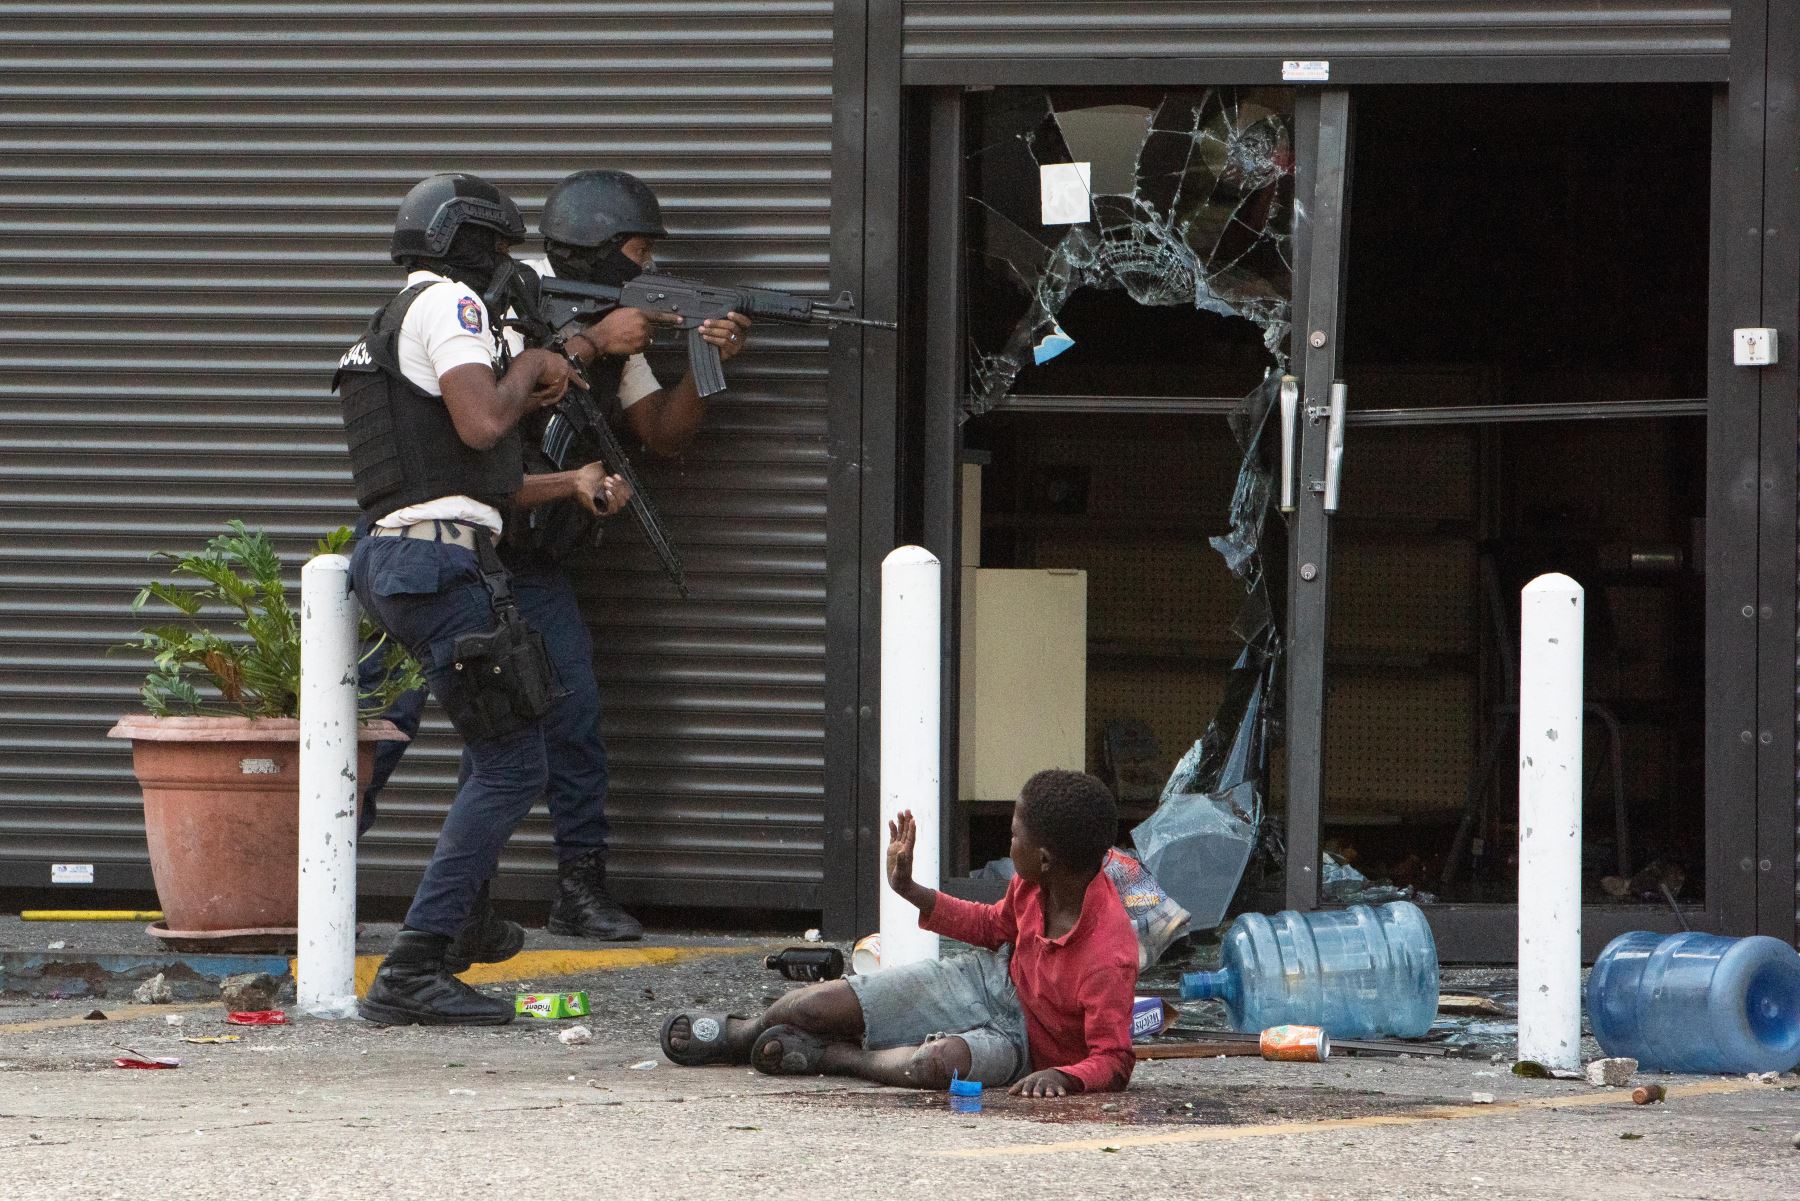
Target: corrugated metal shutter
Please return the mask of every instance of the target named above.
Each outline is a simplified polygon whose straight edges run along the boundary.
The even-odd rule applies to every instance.
[[[356,1],[352,3],[9,3],[0,34],[0,451],[5,472],[0,584],[0,886],[46,884],[50,861],[96,862],[100,886],[147,886],[139,800],[126,749],[101,737],[115,716],[134,707],[140,661],[106,653],[136,628],[126,606],[157,550],[196,547],[233,515],[278,534],[297,562],[316,535],[353,517],[336,403],[326,390],[336,356],[400,280],[384,253],[396,201],[422,175],[453,168],[486,175],[518,198],[532,223],[548,187],[569,171],[598,164],[634,170],[655,186],[677,234],[658,254],[665,269],[715,280],[821,293],[827,289],[831,87],[830,0],[665,0],[593,4]],[[618,529],[584,586],[599,645],[613,774],[614,868],[628,897],[693,904],[816,907],[822,871],[826,342],[819,330],[763,327],[687,458],[647,473],[689,565],[697,599],[675,601],[633,529]],[[388,797],[390,816],[365,845],[366,887],[407,892],[455,782],[456,746],[436,711]],[[549,827],[540,813],[512,842],[510,876],[550,871]]]
[[[1728,46],[1731,6],[1722,0],[1134,0],[1097,4],[1086,0],[904,0],[904,52],[910,81],[928,81],[914,68],[944,61],[1122,58],[1325,59],[1341,68],[1349,59],[1491,58],[1676,56],[1716,60],[1721,79]]]

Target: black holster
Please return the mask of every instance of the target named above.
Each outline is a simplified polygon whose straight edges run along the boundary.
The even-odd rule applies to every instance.
[[[476,552],[482,580],[493,601],[497,624],[492,632],[463,634],[452,645],[452,663],[442,678],[439,698],[458,733],[470,743],[512,734],[542,720],[561,693],[541,635],[530,627],[519,613],[507,574],[484,530],[476,533]]]

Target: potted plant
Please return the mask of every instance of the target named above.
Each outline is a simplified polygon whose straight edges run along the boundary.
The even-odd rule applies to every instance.
[[[297,920],[300,622],[287,594],[278,554],[266,534],[233,521],[199,553],[158,555],[173,562],[172,574],[198,583],[151,582],[132,601],[133,613],[154,604],[175,610],[175,621],[143,629],[140,642],[118,648],[148,651],[153,663],[141,693],[146,712],[124,717],[108,736],[132,740],[134,772],[144,795],[146,834],[152,871],[164,918],[149,931],[168,940],[210,942],[292,934]],[[400,692],[423,683],[416,662],[363,619],[364,656],[379,656],[384,671],[377,686],[358,697],[362,714],[380,714]],[[376,741],[405,738],[391,723],[365,719],[359,737],[359,776],[367,778]],[[346,527],[319,541],[317,553],[337,553],[351,540]]]

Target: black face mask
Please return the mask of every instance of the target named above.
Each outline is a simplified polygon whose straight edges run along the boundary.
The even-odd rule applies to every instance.
[[[434,262],[431,266],[440,273],[481,293],[487,289],[497,270],[507,258],[496,231],[478,226],[465,226],[458,230],[443,258]]]
[[[547,257],[558,276],[576,281],[616,287],[622,286],[643,273],[645,269],[623,253],[617,241],[595,248],[572,247],[558,243],[547,244]]]

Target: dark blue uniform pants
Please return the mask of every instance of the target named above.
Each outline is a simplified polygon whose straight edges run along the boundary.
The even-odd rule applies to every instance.
[[[568,691],[543,722],[548,762],[547,802],[560,860],[606,848],[609,829],[604,806],[608,785],[607,757],[600,732],[601,710],[599,688],[593,666],[593,646],[571,583],[564,571],[548,565],[513,571],[512,585],[516,601],[526,622],[542,634],[560,685]],[[375,820],[378,796],[408,744],[400,742],[377,743],[372,780],[364,793],[359,832],[365,832]],[[399,696],[384,716],[409,735],[417,732],[425,701],[425,691],[417,690]],[[371,676],[379,676],[379,655],[364,662],[364,688],[372,687]],[[472,769],[473,747],[464,750],[462,769],[465,779]]]
[[[465,753],[464,776],[404,923],[409,928],[454,937],[468,920],[479,888],[493,875],[506,840],[544,789],[548,774],[543,722],[516,732],[470,744]],[[491,598],[482,583],[473,553],[451,544],[402,538],[364,538],[357,543],[352,559],[352,588],[371,618],[418,657],[433,692],[439,691],[451,668],[453,643],[461,634],[487,632],[495,627]]]

